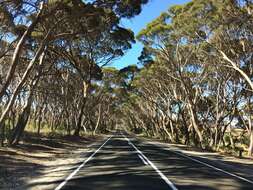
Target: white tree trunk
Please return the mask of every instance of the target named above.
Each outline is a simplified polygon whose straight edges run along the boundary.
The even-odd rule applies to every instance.
[[[102,104],[99,104],[99,108],[98,117],[95,128],[93,132],[93,135],[97,134],[96,133],[96,131],[99,125],[102,113],[101,115],[101,112]]]
[[[253,155],[253,130],[251,130],[250,133],[249,138],[250,136],[250,142],[248,151],[248,155],[251,156]]]
[[[238,67],[236,63],[229,58],[228,57],[223,51],[219,50],[219,51],[222,55],[224,60],[228,61],[236,71],[238,71],[247,82],[251,88],[252,92],[253,90],[253,83],[248,75],[242,70]]]

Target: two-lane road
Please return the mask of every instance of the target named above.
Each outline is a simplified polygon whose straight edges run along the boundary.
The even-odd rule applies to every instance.
[[[116,133],[105,141],[100,147],[87,158],[74,170],[67,176],[65,180],[56,185],[55,190],[129,190],[153,190],[200,189],[211,190],[222,189],[231,190],[246,189],[253,190],[253,182],[249,179],[236,175],[225,170],[219,170],[220,168],[209,164],[202,160],[196,160],[193,158],[156,146],[141,141],[134,138],[128,137],[120,133]]]

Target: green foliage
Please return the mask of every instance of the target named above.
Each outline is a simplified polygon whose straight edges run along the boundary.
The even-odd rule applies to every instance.
[[[174,142],[182,142],[209,149],[220,149],[224,139],[231,140],[226,133],[229,127],[240,127],[244,129],[244,133],[249,135],[249,112],[252,102],[252,93],[245,94],[245,84],[246,76],[252,76],[250,65],[251,55],[246,47],[252,50],[252,32],[248,28],[253,26],[251,12],[252,3],[247,1],[192,0],[188,3],[171,7],[150,23],[137,35],[137,39],[143,43],[144,47],[139,59],[144,67],[136,74],[132,81],[128,101],[124,103],[124,119],[134,132],[140,127],[149,136],[157,137]],[[243,137],[237,138],[235,134],[231,134],[238,146],[244,146],[253,143],[248,141]],[[238,75],[238,71],[243,71],[244,75]],[[238,120],[237,126],[233,125]]]
[[[35,1],[12,0],[0,2],[0,25],[1,39],[10,35],[13,43],[4,44],[1,40],[1,46],[4,46],[5,50],[1,52],[1,66],[4,65],[7,72],[1,77],[1,96],[0,94],[2,112],[0,124],[0,129],[4,128],[4,122],[15,114],[21,119],[13,119],[14,123],[11,142],[18,143],[28,122],[28,117],[33,125],[28,127],[37,130],[38,134],[45,129],[51,132],[63,132],[69,135],[74,131],[74,135],[79,135],[83,131],[97,131],[106,132],[108,126],[114,126],[119,107],[121,101],[120,97],[126,96],[126,87],[122,85],[129,82],[127,76],[112,68],[103,68],[117,58],[124,55],[135,41],[134,33],[130,30],[120,26],[120,19],[125,18],[131,18],[140,13],[143,5],[149,0],[122,1],[116,0],[103,1],[99,0],[63,0]],[[21,101],[16,101],[17,97]]]

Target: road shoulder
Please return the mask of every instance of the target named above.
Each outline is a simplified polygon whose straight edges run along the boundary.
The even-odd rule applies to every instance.
[[[107,137],[100,137],[88,137],[73,139],[73,137],[55,138],[51,139],[47,138],[32,138],[15,147],[8,147],[0,148],[0,157],[1,161],[0,166],[0,189],[16,189],[14,190],[23,189],[50,189],[53,181],[61,181],[80,161],[100,143]]]
[[[151,144],[158,147],[162,148],[166,150],[177,152],[180,154],[186,155],[186,157],[189,157],[197,160],[198,161],[202,162],[226,171],[236,175],[244,177],[252,181],[253,181],[253,160],[249,159],[242,158],[242,159],[231,156],[224,155],[217,152],[211,152],[199,150],[185,145],[166,143],[142,137],[135,137],[139,140],[143,142],[141,143]]]

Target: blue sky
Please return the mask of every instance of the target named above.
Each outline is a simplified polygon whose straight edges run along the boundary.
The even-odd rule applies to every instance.
[[[130,20],[123,20],[121,24],[126,28],[129,28],[134,31],[135,35],[137,35],[140,30],[144,28],[145,28],[146,24],[147,24],[156,18],[163,12],[167,10],[170,6],[177,4],[183,4],[190,1],[188,0],[151,0],[148,4],[144,6],[142,11],[141,14],[135,17]],[[137,43],[133,45],[132,49],[127,52],[124,56],[118,59],[111,64],[111,66],[115,66],[115,67],[120,69],[128,65],[136,64],[138,62],[138,58],[140,54],[142,49],[142,44],[138,42]]]

